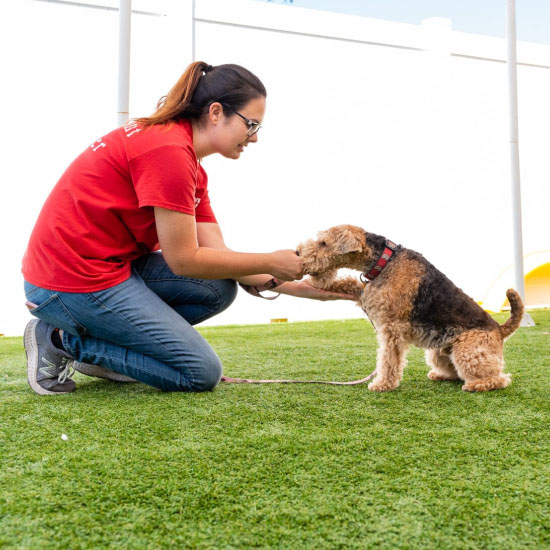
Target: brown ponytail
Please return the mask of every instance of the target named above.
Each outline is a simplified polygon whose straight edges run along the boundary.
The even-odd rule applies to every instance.
[[[238,65],[228,64],[213,67],[204,62],[200,61],[189,65],[183,74],[169,92],[159,100],[155,113],[149,117],[135,119],[145,127],[157,124],[163,124],[183,119],[195,120],[205,113],[211,103],[218,102],[226,109],[230,111],[239,110],[251,100],[266,95],[265,87],[257,77],[246,69]]]

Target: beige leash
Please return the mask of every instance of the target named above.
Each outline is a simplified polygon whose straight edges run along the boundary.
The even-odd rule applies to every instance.
[[[362,384],[374,378],[376,370],[365,378],[348,382],[328,381],[300,380],[269,379],[263,379],[259,380],[227,377],[222,375],[221,382],[230,383],[237,383],[241,384],[245,383],[252,384],[277,383],[286,384],[294,383],[305,384],[321,384],[345,386],[357,385]]]

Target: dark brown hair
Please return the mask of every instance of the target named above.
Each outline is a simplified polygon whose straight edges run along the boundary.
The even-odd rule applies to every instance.
[[[189,65],[181,77],[167,94],[159,100],[155,113],[149,117],[135,119],[145,127],[157,124],[163,124],[183,119],[196,120],[206,113],[211,103],[218,102],[222,104],[224,110],[237,111],[247,104],[250,100],[267,95],[265,87],[255,75],[243,67],[235,64],[226,64],[215,66],[199,61]]]

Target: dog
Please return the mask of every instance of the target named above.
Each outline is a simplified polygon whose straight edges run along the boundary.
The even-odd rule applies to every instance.
[[[428,377],[433,380],[462,380],[464,391],[486,391],[508,387],[512,375],[504,373],[503,342],[519,327],[525,308],[520,296],[513,288],[506,292],[511,308],[511,317],[501,326],[492,317],[420,254],[353,225],[340,225],[319,233],[317,240],[310,240],[298,245],[297,254],[303,259],[304,273],[310,275],[310,283],[317,288],[353,295],[376,329],[379,344],[375,378],[368,386],[370,390],[382,392],[397,388],[402,378],[407,352],[411,344],[425,349],[426,361],[431,368]],[[362,283],[353,276],[336,278],[339,268],[348,268],[362,272],[361,279],[368,278],[369,282]]]

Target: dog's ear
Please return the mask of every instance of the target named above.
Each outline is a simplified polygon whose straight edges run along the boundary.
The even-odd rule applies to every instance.
[[[361,240],[351,231],[345,229],[340,235],[336,244],[336,250],[338,254],[346,254],[354,252],[360,252],[363,248],[363,244]]]

